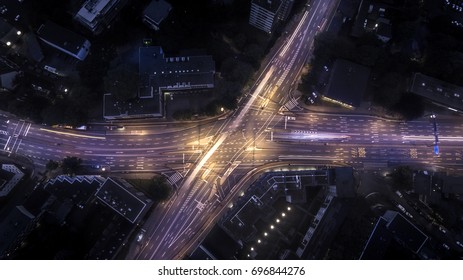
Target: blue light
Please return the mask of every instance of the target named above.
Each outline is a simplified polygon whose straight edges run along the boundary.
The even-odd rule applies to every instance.
[[[437,156],[439,154],[439,150],[438,145],[435,145],[434,148],[434,152]]]

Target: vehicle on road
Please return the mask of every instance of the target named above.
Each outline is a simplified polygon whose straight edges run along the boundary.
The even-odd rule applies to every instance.
[[[447,232],[444,227],[440,226],[438,227],[439,231],[440,231],[445,234],[447,233]]]
[[[402,193],[398,190],[394,192],[401,198],[403,198],[403,197]]]

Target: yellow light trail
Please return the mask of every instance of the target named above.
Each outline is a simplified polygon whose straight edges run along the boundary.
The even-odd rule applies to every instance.
[[[40,130],[49,132],[58,134],[71,136],[85,138],[98,139],[105,140],[106,138],[107,137],[99,136],[85,135],[74,133],[58,131],[53,130],[49,129],[40,128]]]

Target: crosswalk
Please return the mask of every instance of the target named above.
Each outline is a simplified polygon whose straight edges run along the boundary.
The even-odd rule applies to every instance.
[[[173,185],[178,186],[175,184],[183,179],[183,177],[180,173],[176,171],[176,172],[169,176],[168,177],[167,179],[170,184]]]
[[[8,137],[4,146],[3,145],[3,150],[7,151],[11,153],[16,153],[18,150],[22,142],[24,136],[25,137],[26,137],[31,127],[31,123],[23,120],[21,120],[16,123],[10,123],[8,128],[7,130],[9,131],[3,131],[2,134],[8,136]]]
[[[297,110],[301,110],[303,109],[298,106],[298,99],[300,98],[294,99],[296,98],[290,98],[290,100],[289,100],[281,107],[279,111],[282,112],[287,111],[291,111],[295,109]]]

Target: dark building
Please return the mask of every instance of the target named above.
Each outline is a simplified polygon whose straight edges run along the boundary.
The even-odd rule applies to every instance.
[[[0,170],[0,198],[5,197],[10,193],[22,178],[23,178],[24,174],[19,168],[12,164],[2,164]]]
[[[114,211],[126,219],[133,224],[139,220],[143,214],[145,214],[151,204],[151,200],[147,199],[142,193],[135,191],[133,187],[129,183],[122,179],[112,178],[107,178],[98,190],[95,195],[100,200]]]
[[[37,227],[37,223],[42,219],[46,207],[50,202],[50,194],[42,190],[38,190],[35,194],[27,199],[23,205],[19,205],[13,208],[3,221],[0,222],[0,259],[6,259],[13,258],[17,250],[21,248],[23,240],[25,240],[32,231]]]
[[[342,59],[335,60],[335,62],[331,72],[331,76],[325,93],[323,97],[325,100],[339,104],[348,108],[354,108],[359,106],[366,91],[370,73],[370,69],[364,66]]]
[[[362,1],[355,20],[354,25],[352,29],[351,35],[355,37],[360,37],[366,32],[370,32],[376,34],[378,38],[385,43],[386,43],[391,39],[392,35],[392,31],[391,22],[389,18],[388,11],[390,10],[390,6],[386,4],[367,0]]]
[[[216,225],[210,232],[203,241],[194,252],[190,255],[189,259],[198,260],[203,260],[208,259],[213,260],[217,259],[222,260],[232,259],[236,258],[236,252],[241,249],[241,246],[228,235],[223,229]]]
[[[393,258],[398,259],[405,259],[418,258],[418,254],[428,239],[428,236],[425,234],[403,216],[397,212],[388,210],[382,217],[380,217],[361,255],[360,259],[389,259]]]
[[[51,47],[77,59],[83,61],[87,56],[89,52],[91,44],[87,39],[82,36],[77,34],[62,27],[50,21],[45,22],[47,23],[41,25],[37,32],[38,38]]]
[[[338,197],[351,197],[351,198],[356,196],[356,188],[354,180],[353,169],[352,167],[336,167],[335,170],[336,193],[337,198]]]
[[[284,0],[253,0],[251,3],[251,9],[250,13],[249,24],[259,29],[268,33],[272,33],[278,24],[279,22],[279,16],[282,9]]]
[[[140,83],[137,100],[129,102],[116,102],[110,93],[104,95],[104,118],[109,119],[129,118],[138,117],[161,117],[165,114],[163,106],[165,96],[180,91],[186,92],[191,90],[212,89],[214,85],[215,64],[211,56],[205,55],[181,55],[174,57],[166,57],[163,52],[162,48],[158,46],[142,47],[139,50],[139,69]]]
[[[135,228],[134,223],[138,222],[153,203],[140,192],[135,191],[131,185],[122,179],[114,178],[106,178],[95,175],[82,175],[71,177],[62,175],[47,181],[43,188],[37,188],[28,198],[24,204],[15,208],[0,225],[0,258],[25,258],[40,259],[61,258],[112,259],[127,242],[130,234]],[[73,239],[72,244],[67,241]]]
[[[429,76],[419,73],[414,73],[412,77],[409,89],[410,92],[426,98],[432,102],[432,103],[453,111],[463,112],[463,88]]]
[[[170,11],[171,11],[172,7],[169,3],[163,0],[152,0],[148,6],[147,6],[143,12],[143,22],[148,25],[151,29],[158,30],[160,27],[161,22],[168,16]]]

